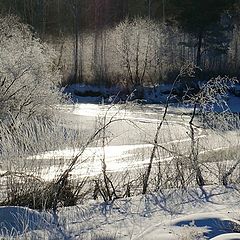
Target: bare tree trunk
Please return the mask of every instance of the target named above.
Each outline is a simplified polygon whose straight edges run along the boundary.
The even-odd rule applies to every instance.
[[[148,0],[148,16],[150,20],[151,18],[151,0]]]
[[[128,76],[129,79],[132,85],[134,85],[134,79],[133,72],[131,67],[130,58],[129,53],[130,55],[129,44],[126,39],[125,39],[123,43],[123,57],[125,62],[126,60],[126,65]],[[127,83],[128,85],[128,80]]]
[[[201,58],[202,50],[203,34],[201,30],[198,35],[198,39],[197,52],[197,56],[196,63],[197,67],[201,67]]]
[[[150,38],[150,34],[151,34],[149,30],[147,44],[145,55],[144,64],[140,80],[140,83],[143,84],[144,79],[146,72],[148,64],[149,48],[150,42],[149,44]]]
[[[222,180],[223,185],[226,186],[229,184],[229,178],[240,163],[240,160],[238,160],[227,172],[223,175]]]
[[[42,36],[44,37],[46,33],[46,29],[47,15],[46,17],[47,2],[44,0],[42,0],[41,2],[41,6],[42,16],[41,15],[42,20],[41,18],[42,24]]]
[[[193,113],[191,119],[189,123],[190,127],[190,132],[191,144],[191,148],[190,159],[192,163],[194,171],[195,171],[196,177],[196,181],[199,187],[200,186],[204,186],[205,184],[204,178],[203,178],[201,170],[199,166],[198,157],[198,147],[197,140],[195,137],[195,131],[193,123],[194,117],[195,119],[196,109],[196,105],[195,103]]]
[[[79,81],[83,81],[84,77],[83,70],[84,72],[83,58],[84,60],[84,43],[82,34],[81,33],[79,37],[80,45],[79,60],[79,72],[78,70],[79,74]]]
[[[239,55],[238,57],[239,53],[239,48],[238,50],[239,44],[238,38],[239,28],[237,24],[235,31],[236,33],[234,34],[238,36],[235,36],[234,47],[234,72],[237,70],[239,62]]]
[[[74,79],[77,83],[78,79],[78,75],[79,59],[79,55],[78,57],[79,51],[79,21],[78,23],[79,19],[79,13],[78,4],[77,0],[75,2],[75,45],[74,62]]]
[[[165,23],[166,19],[166,12],[165,14],[166,10],[166,2],[165,1],[167,0],[162,0],[162,9],[163,19],[163,23]]]
[[[140,44],[140,37],[138,33],[137,38],[137,43],[136,52],[135,65],[136,63],[135,70],[135,86],[138,86],[136,87],[140,86],[140,82],[139,71],[139,60]]]
[[[104,30],[99,30],[96,28],[95,30],[94,41],[93,58],[93,62],[94,76],[96,83],[97,81],[100,86],[103,82],[104,84],[105,76],[105,37],[104,33],[105,34]]]

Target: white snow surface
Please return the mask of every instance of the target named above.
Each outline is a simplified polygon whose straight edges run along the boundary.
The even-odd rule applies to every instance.
[[[230,233],[226,234],[222,234],[216,237],[212,238],[212,240],[239,240],[240,238],[240,233]]]
[[[123,89],[115,87],[108,88],[104,87],[100,87],[92,85],[77,84],[73,84],[65,88],[65,92],[70,94],[74,102],[83,103],[99,103],[104,102],[113,103],[117,101],[121,100],[121,94]],[[168,98],[168,96],[171,91],[172,87],[172,83],[164,83],[151,87],[144,87],[144,98],[143,102],[150,104],[155,103],[160,104],[164,104]],[[226,97],[227,108],[231,111],[236,113],[240,113],[240,85],[236,84],[235,86],[231,87],[231,90]],[[78,96],[77,92],[83,94],[88,92],[99,93],[101,96]],[[174,104],[180,105],[178,98],[173,97],[169,100]],[[178,83],[178,85],[174,87],[180,92],[181,87]],[[216,111],[223,111],[223,109],[219,109],[216,106]],[[197,83],[201,86],[205,81]],[[105,97],[108,96],[108,98],[104,100]],[[134,98],[134,91],[132,94]]]
[[[26,208],[18,207],[0,207],[0,238],[6,236],[10,238],[25,239],[58,239],[71,240],[84,239],[89,240],[93,239],[148,240],[173,240],[177,239],[182,240],[200,240],[204,239],[221,240],[240,240],[240,192],[237,185],[227,188],[213,185],[201,188],[183,190],[177,189],[164,190],[144,196],[139,196],[116,200],[112,203],[105,203],[97,201],[90,201],[78,206],[58,209],[57,215],[50,212],[40,212]],[[141,148],[152,149],[152,144],[138,145],[108,146],[104,149],[96,147],[87,148],[84,152],[83,158],[91,161],[81,162],[81,169],[76,166],[72,173],[78,175],[80,170],[82,176],[88,176],[97,174],[101,166],[101,161],[94,161],[93,155],[97,159],[101,158],[103,151],[108,162],[108,171],[115,171],[122,168],[137,167],[144,164],[144,159],[139,162],[132,163],[128,161],[137,150]],[[66,149],[62,151],[54,151],[31,157],[37,159],[48,159],[53,157],[57,159],[64,158],[62,157],[71,159],[79,150]],[[90,104],[88,110],[76,108],[74,114],[88,116],[100,116],[99,108]],[[53,166],[42,173],[42,177],[47,180],[51,180],[68,165],[60,169]],[[228,100],[230,109],[235,112],[240,112],[240,98],[235,96],[231,96]],[[156,119],[142,118],[137,117],[140,121],[157,121]],[[127,119],[132,118],[136,119],[136,116],[127,115]],[[127,161],[121,161],[124,157]]]
[[[19,239],[115,239],[150,240],[154,239],[165,240],[191,240],[203,239],[222,240],[235,240],[240,239],[239,227],[240,223],[239,191],[234,187],[228,188],[213,186],[210,186],[199,189],[189,189],[185,191],[173,189],[147,195],[130,198],[116,200],[110,204],[93,201],[73,207],[64,208],[60,208],[57,213],[57,217],[51,213],[39,212],[25,208],[11,207],[0,207],[0,235],[3,236],[10,232],[12,236],[19,236]]]

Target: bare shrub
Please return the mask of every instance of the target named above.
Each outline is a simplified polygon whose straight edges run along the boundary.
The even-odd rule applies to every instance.
[[[44,128],[50,130],[50,126],[54,120],[54,106],[62,101],[63,97],[58,88],[57,85],[61,78],[58,70],[55,65],[54,61],[56,56],[54,51],[38,39],[34,37],[29,28],[25,25],[19,22],[18,18],[11,16],[0,17],[0,49],[1,53],[0,60],[0,102],[1,106],[0,113],[0,126],[1,136],[0,143],[3,144],[6,139],[11,140],[17,144],[24,141],[34,134],[33,130],[38,128],[39,132],[44,133]],[[37,143],[29,141],[24,147],[29,148]],[[20,135],[19,129],[21,129],[23,136]],[[38,134],[36,134],[35,138],[39,138]],[[4,148],[1,145],[1,152]]]
[[[149,182],[149,180],[151,173],[153,165],[153,162],[159,147],[158,139],[162,129],[163,124],[166,122],[166,119],[168,112],[170,101],[173,96],[174,87],[180,79],[182,77],[191,76],[195,73],[196,67],[192,64],[187,64],[183,66],[182,67],[180,72],[176,77],[172,86],[171,92],[169,94],[166,102],[164,111],[162,117],[161,122],[160,120],[157,126],[155,135],[153,141],[153,146],[150,157],[149,162],[149,163],[146,168],[146,170],[143,177],[143,187],[142,194],[146,194],[148,188]]]
[[[134,20],[126,19],[113,28],[109,29],[99,29],[93,32],[83,32],[79,33],[78,43],[79,47],[78,51],[79,59],[79,78],[77,83],[83,83],[112,86],[113,85],[119,85],[131,88],[140,85],[152,85],[167,80],[173,81],[178,73],[181,67],[186,61],[185,59],[191,60],[194,59],[194,48],[188,51],[186,49],[187,47],[178,42],[189,37],[181,32],[175,27],[171,27],[165,24],[155,22],[149,19],[135,18]],[[73,73],[75,66],[75,60],[72,54],[76,45],[75,39],[63,36],[52,44],[58,53],[58,62],[64,76],[63,81],[64,85],[74,83]],[[55,41],[50,39],[50,42]]]
[[[24,115],[29,118],[33,116],[39,116],[48,118],[52,112],[52,105],[60,102],[61,95],[56,86],[60,80],[59,70],[55,68],[54,60],[56,56],[54,51],[45,44],[40,41],[39,39],[35,38],[27,26],[21,23],[14,16],[0,17],[1,34],[0,32],[0,42],[1,58],[0,69],[1,79],[0,77],[1,89],[0,97],[1,105],[1,120],[6,119],[10,123],[15,124],[19,115]]]
[[[47,169],[53,162],[48,162],[32,157],[50,150],[56,150],[70,145],[73,146],[81,145],[79,131],[66,130],[63,123],[56,114],[56,105],[66,101],[57,86],[61,78],[58,67],[56,64],[56,54],[48,45],[43,43],[33,35],[28,26],[19,22],[19,19],[13,16],[0,17],[0,49],[1,53],[0,60],[0,103],[1,107],[0,112],[0,157],[3,173],[1,177],[5,182],[6,199],[1,199],[2,204],[28,206],[34,208],[49,208],[53,200],[53,184],[45,181],[41,177],[41,172],[45,166]],[[59,197],[64,205],[75,204],[75,196],[79,194],[79,189],[72,187],[72,183],[68,182],[65,186],[63,193]]]
[[[46,181],[36,176],[35,177],[36,173],[29,175],[23,172],[11,172],[9,171],[2,175],[1,176],[1,181],[6,184],[4,191],[4,197],[2,201],[0,201],[0,205],[5,206],[24,206],[33,209],[43,210],[47,210],[52,208],[55,196],[54,181]],[[86,190],[85,185],[87,183],[87,179],[82,179],[77,181],[72,180],[68,180],[61,192],[59,196],[58,203],[58,207],[68,206],[72,206],[76,205],[79,199],[83,200],[85,195],[89,194],[89,189]],[[87,186],[90,188],[90,185]]]
[[[155,49],[158,36],[158,26],[153,22],[147,19],[138,19],[130,20],[126,19],[124,22],[120,23],[112,33],[112,38],[114,39],[115,47],[112,47],[115,52],[119,55],[120,59],[120,64],[122,67],[123,72],[121,73],[122,77],[127,79],[127,83],[131,86],[142,86],[151,71],[154,71],[154,64],[157,68],[158,63],[156,60],[157,58]]]
[[[224,98],[225,98],[229,89],[237,80],[233,78],[223,77],[219,77],[210,79],[209,81],[201,86],[200,91],[196,94],[186,97],[190,99],[185,102],[193,104],[193,112],[190,119],[189,124],[190,128],[191,148],[191,152],[189,157],[191,160],[193,169],[195,170],[196,176],[196,181],[199,186],[205,185],[205,181],[203,177],[200,165],[198,158],[199,155],[198,140],[196,137],[196,127],[194,121],[196,117],[197,109],[199,109],[199,114],[204,116],[207,114],[215,113],[216,117],[207,122],[203,121],[203,125],[207,123],[210,128],[214,130],[216,129],[215,123],[220,122],[219,119],[221,119],[224,123],[224,127],[228,126],[231,122],[226,118],[218,118],[221,117],[221,113],[219,114],[216,111],[216,107],[220,108],[222,112],[226,108],[227,104]]]

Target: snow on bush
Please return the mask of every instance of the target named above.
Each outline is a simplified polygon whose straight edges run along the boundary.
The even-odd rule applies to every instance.
[[[59,90],[57,85],[62,78],[55,64],[56,55],[54,51],[46,44],[34,36],[29,27],[19,22],[19,19],[13,16],[0,17],[0,120],[0,162],[2,169],[0,177],[0,184],[5,187],[0,192],[0,204],[23,205],[30,205],[33,200],[36,206],[36,201],[43,202],[44,198],[39,192],[40,187],[45,187],[46,185],[42,180],[36,177],[38,173],[41,173],[43,167],[49,167],[54,164],[54,158],[45,163],[27,157],[50,150],[54,150],[68,146],[74,146],[75,143],[81,144],[79,140],[79,131],[75,130],[71,130],[67,131],[63,124],[63,122],[56,113],[56,105],[63,102],[64,96]],[[59,168],[60,162],[56,163]]]
[[[54,143],[54,137],[60,138],[54,128],[56,121],[54,114],[54,106],[62,101],[63,97],[62,93],[58,90],[57,85],[61,78],[60,74],[54,63],[56,55],[54,51],[46,44],[34,36],[29,27],[21,23],[18,18],[12,16],[0,17],[0,107],[0,130],[1,134],[0,143],[0,150],[1,156],[4,160],[12,154],[16,156],[22,152],[26,152],[30,149],[37,149],[42,143],[41,150]],[[63,138],[64,133],[60,134]]]
[[[115,85],[119,85],[125,87],[131,87],[138,84],[147,85],[152,85],[167,80],[173,80],[180,67],[185,63],[185,58],[181,58],[177,53],[183,48],[178,43],[186,36],[175,27],[171,27],[164,24],[158,23],[149,19],[139,18],[134,19],[126,19],[119,23],[116,27],[107,29],[100,30],[94,33],[85,32],[81,33],[79,40],[79,69],[80,79],[86,84],[94,84],[110,86]],[[65,79],[63,85],[72,84],[71,72],[74,68],[73,54],[74,44],[76,44],[73,39],[65,37],[61,39],[62,44],[60,48],[57,43],[52,45],[57,50],[62,67],[63,74]],[[172,73],[172,77],[167,75]],[[189,57],[192,55],[188,53]]]
[[[111,43],[110,43],[113,54],[118,56],[115,61],[117,61],[116,66],[121,66],[120,71],[121,69],[120,75],[125,77],[129,81],[128,84],[133,85],[142,85],[144,81],[147,77],[150,82],[151,78],[150,73],[159,71],[158,67],[160,63],[157,47],[159,39],[163,38],[163,36],[159,26],[152,21],[148,19],[137,19],[131,20],[127,19],[121,23],[112,31],[110,35]]]
[[[54,61],[55,53],[45,44],[38,39],[34,37],[28,26],[21,23],[14,16],[9,16],[7,17],[0,17],[0,71],[0,102],[1,106],[0,113],[0,117],[1,121],[9,120],[12,124],[16,124],[18,117],[23,115],[27,118],[39,116],[49,117],[51,110],[53,104],[59,103],[60,97],[59,91],[57,90],[56,85],[60,79],[60,76],[58,70],[54,68]]]

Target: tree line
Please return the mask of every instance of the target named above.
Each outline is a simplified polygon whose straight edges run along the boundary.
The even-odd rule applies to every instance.
[[[193,25],[197,28],[203,28],[219,20],[219,16],[225,11],[231,11],[236,13],[240,4],[238,0],[211,0],[209,1],[205,0],[201,1],[193,0],[180,1],[174,0],[68,0],[0,0],[0,7],[1,13],[12,13],[21,17],[24,22],[29,24],[35,28],[35,30],[42,34],[58,34],[64,32],[70,33],[74,28],[74,23],[78,20],[80,29],[90,29],[99,28],[107,26],[112,26],[128,17],[132,18],[137,17],[148,17],[155,20],[170,22],[176,21],[188,31],[194,31]]]
[[[182,62],[191,61],[206,72],[215,73],[219,71],[224,74],[238,74],[239,28],[239,16],[240,0],[187,0],[183,1],[173,0],[49,0],[0,0],[0,8],[2,14],[14,14],[19,16],[23,22],[33,27],[33,31],[43,39],[49,41],[59,53],[59,62],[63,71],[64,79],[71,82],[88,81],[101,81],[113,83],[119,72],[115,72],[116,66],[110,66],[106,63],[113,60],[108,58],[113,52],[109,43],[109,31],[119,30],[124,23],[134,24],[141,23],[135,18],[148,19],[155,30],[150,26],[151,32],[144,31],[148,36],[143,37],[140,32],[139,37],[149,39],[148,43],[152,45],[146,51],[141,64],[138,63],[140,49],[144,49],[146,44],[142,46],[138,38],[130,40],[130,44],[135,45],[133,50],[129,45],[128,49],[135,58],[133,70],[130,61],[123,63],[128,74],[128,81],[133,82],[133,74],[137,83],[147,82],[152,78],[160,80],[169,80],[174,72],[178,71]],[[160,70],[156,65],[161,66],[162,72],[156,71],[157,76],[152,77],[152,73],[145,71],[155,60],[154,68]],[[156,41],[156,22],[158,25],[157,29],[163,34],[158,36],[160,39]],[[126,76],[120,73],[121,82],[126,80]],[[151,53],[154,59],[149,62]],[[148,50],[154,48],[155,54]],[[172,66],[163,69],[163,65]],[[141,28],[141,24],[134,29]],[[144,72],[140,77],[139,72]],[[88,67],[84,69],[84,65],[88,65]],[[142,75],[144,79],[139,80]],[[166,54],[168,59],[166,63]]]

